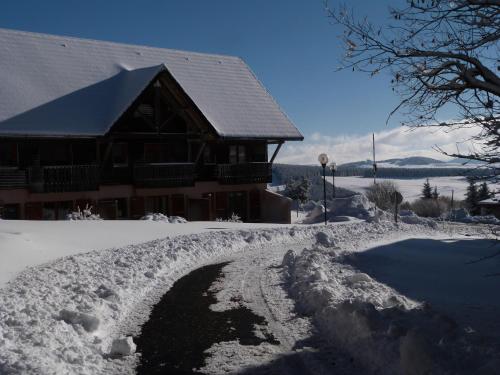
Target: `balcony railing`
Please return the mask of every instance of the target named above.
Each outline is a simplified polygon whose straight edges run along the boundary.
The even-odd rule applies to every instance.
[[[101,172],[101,184],[106,185],[125,185],[132,184],[133,180],[132,179],[132,169],[127,165],[116,165],[111,167],[103,169]]]
[[[0,189],[13,189],[22,188],[26,187],[27,180],[26,179],[26,170],[21,170],[15,167],[0,167]]]
[[[37,193],[60,192],[89,191],[92,190],[98,190],[100,181],[99,176],[100,170],[97,165],[68,165],[66,166],[54,166],[32,167],[28,168],[28,181],[30,190]]]
[[[195,163],[152,163],[150,164],[135,164],[133,172],[135,184],[140,187],[170,187],[193,186],[195,178]]]
[[[271,164],[266,162],[254,162],[256,163],[234,164],[228,164],[218,165],[217,176],[218,179],[221,184],[234,184],[257,183],[266,183],[272,181],[272,175]]]
[[[8,167],[0,167],[0,189],[29,188],[31,192],[41,193],[58,192],[69,192],[99,190],[99,184],[133,184],[139,187],[151,188],[160,187],[173,187],[194,186],[195,179],[201,181],[216,180],[223,184],[233,184],[266,183],[272,181],[271,164],[264,162],[259,163],[229,164],[202,166],[196,167],[194,163],[138,163],[131,167],[115,168],[111,171],[102,169],[97,165],[80,165],[31,167],[26,170]]]

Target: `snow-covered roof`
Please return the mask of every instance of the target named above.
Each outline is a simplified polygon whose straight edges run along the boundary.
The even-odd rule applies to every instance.
[[[483,200],[479,201],[478,204],[481,205],[500,205],[500,203],[499,198],[493,197],[494,198],[490,198]]]
[[[123,44],[10,30],[0,29],[0,135],[77,136],[93,136],[105,134],[119,117],[162,70],[168,70],[221,137],[232,138],[255,138],[300,140],[302,136],[244,62],[239,57],[206,54]]]

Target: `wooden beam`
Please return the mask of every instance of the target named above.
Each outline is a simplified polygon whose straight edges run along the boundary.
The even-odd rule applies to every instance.
[[[207,129],[207,125],[212,127],[200,112],[195,105],[177,86],[173,78],[168,72],[165,72],[159,76],[159,80],[164,88],[167,89],[161,91],[168,103],[174,110],[178,111],[178,114],[187,121],[195,124],[199,128],[200,132],[204,133],[204,130]]]
[[[154,93],[154,113],[153,111],[154,119],[154,123],[157,131],[160,132],[160,122],[161,116],[160,118],[161,106],[161,88],[160,84],[157,80],[153,85]]]
[[[158,130],[156,124],[155,126],[155,122],[151,121],[149,117],[146,114],[142,113],[138,108],[136,111],[140,116],[146,123],[151,129],[156,131]]]
[[[206,146],[206,142],[203,142],[197,154],[196,158],[194,162],[196,164],[198,164],[198,162]]]
[[[278,145],[274,152],[270,161],[268,162],[271,164],[273,163],[278,153],[284,142],[282,140]]]
[[[171,122],[175,119],[176,115],[176,113],[174,112],[172,112],[165,121],[162,122],[158,127],[158,133],[161,133],[161,130]]]

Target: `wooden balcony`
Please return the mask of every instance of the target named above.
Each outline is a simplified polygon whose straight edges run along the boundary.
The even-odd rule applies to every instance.
[[[195,176],[195,163],[152,163],[150,164],[144,163],[134,165],[133,172],[135,185],[139,187],[171,187],[194,186]]]
[[[254,162],[256,163],[234,164],[228,164],[218,165],[217,175],[218,181],[222,184],[236,184],[259,183],[267,183],[272,181],[272,176],[271,163],[263,162]]]
[[[25,188],[27,183],[26,174],[26,170],[21,170],[15,167],[0,167],[0,189],[12,189]]]
[[[99,175],[100,171],[98,165],[68,165],[66,166],[54,166],[32,167],[28,169],[28,184],[31,192],[38,193],[61,192],[90,191],[99,189]]]
[[[113,166],[105,169],[101,171],[101,184],[106,185],[125,185],[132,184],[133,180],[132,179],[132,168],[128,166],[123,166],[119,165],[117,166]]]

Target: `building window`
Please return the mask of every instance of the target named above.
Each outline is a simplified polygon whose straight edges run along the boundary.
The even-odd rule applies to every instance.
[[[246,147],[243,145],[239,145],[238,148],[238,163],[245,163],[246,161]]]
[[[163,151],[164,145],[160,143],[148,143],[144,144],[144,161],[148,163],[157,163],[164,162],[164,153]]]
[[[0,204],[0,218],[12,220],[21,218],[20,217],[20,205],[18,204],[6,204],[2,206]]]
[[[231,145],[229,148],[229,163],[232,164],[237,164],[237,146],[235,145]]]
[[[95,141],[76,141],[72,143],[72,147],[73,165],[80,165],[91,164],[96,162],[96,145]]]
[[[58,202],[46,202],[43,204],[42,215],[43,220],[65,220],[72,209],[72,205],[73,205],[71,201],[62,201]]]
[[[4,142],[0,143],[0,166],[17,166],[18,164],[18,155],[17,144],[13,142]]]
[[[207,164],[215,163],[215,156],[210,145],[206,145],[203,151],[203,161],[206,165]]]
[[[40,144],[40,160],[42,165],[71,165],[71,155],[70,148],[68,143],[60,142],[44,142]]]
[[[247,155],[247,159],[252,162],[266,162],[267,160],[267,144],[263,143],[255,143],[257,144],[252,144],[251,149],[248,153]]]
[[[115,143],[117,144],[113,144],[112,155],[113,166],[127,166],[128,164],[128,144],[126,143]]]
[[[148,143],[144,144],[144,161],[147,163],[183,163],[187,161],[188,157],[188,151],[187,142],[178,140],[180,141],[171,141],[164,143]]]
[[[245,163],[246,161],[246,147],[243,145],[233,145],[229,146],[229,163],[232,164]]]

